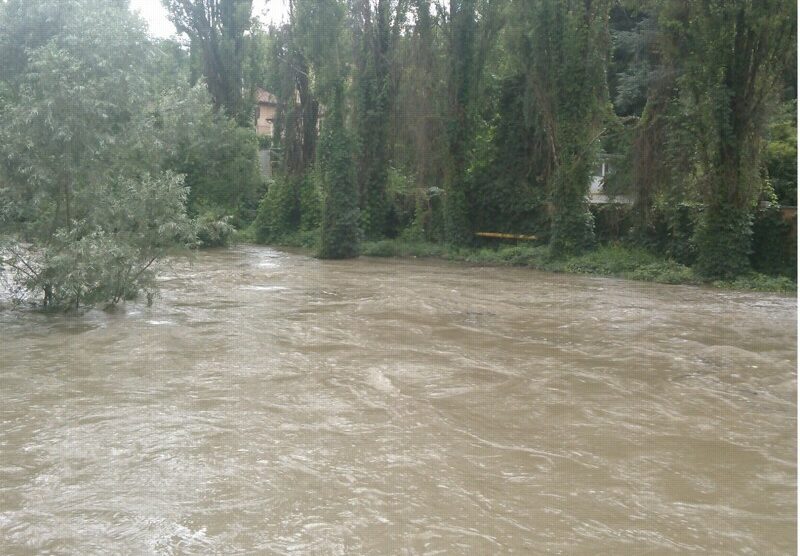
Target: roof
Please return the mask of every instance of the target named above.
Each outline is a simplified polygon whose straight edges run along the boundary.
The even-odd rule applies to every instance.
[[[263,89],[258,88],[256,92],[256,99],[258,103],[263,104],[277,104],[277,98],[271,93]]]

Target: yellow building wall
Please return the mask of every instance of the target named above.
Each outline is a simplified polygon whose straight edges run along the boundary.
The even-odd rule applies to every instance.
[[[271,136],[273,132],[273,124],[276,113],[276,107],[275,105],[260,103],[257,110],[256,129],[258,135],[267,135]]]

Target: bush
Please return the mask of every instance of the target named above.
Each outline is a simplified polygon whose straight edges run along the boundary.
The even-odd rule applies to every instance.
[[[594,229],[597,240],[602,243],[622,240],[633,226],[631,206],[623,204],[604,204],[600,205],[589,205],[594,218]]]
[[[282,176],[270,182],[266,193],[260,202],[257,214],[252,227],[257,243],[280,243],[281,239],[299,233],[318,229],[320,225],[320,197],[319,188],[311,172],[296,176]]]
[[[546,245],[508,245],[495,249],[455,248],[427,242],[410,242],[399,240],[383,240],[362,244],[362,254],[366,256],[385,257],[436,257],[476,264],[511,266],[524,266],[546,271],[612,276],[645,281],[669,284],[700,284],[704,281],[689,267],[671,259],[665,259],[645,249],[616,244],[602,246],[593,251],[570,257],[562,258],[554,257]],[[734,280],[714,282],[715,287],[764,291],[790,292],[796,290],[796,283],[785,277],[771,277],[751,272]]]
[[[564,270],[568,272],[607,275],[622,275],[644,266],[659,262],[658,258],[650,252],[640,248],[630,248],[619,245],[606,245],[585,254],[568,259],[564,265]]]
[[[188,207],[191,214],[200,214],[206,205],[223,208],[235,227],[243,228],[253,221],[262,191],[263,183],[258,157],[258,139],[253,129],[239,127],[233,120],[213,111],[208,93],[204,85],[200,84],[190,89],[180,88],[160,99],[157,114],[161,122],[163,143],[166,147],[163,166],[186,176],[185,181],[190,190]]]
[[[137,180],[122,178],[89,191],[83,191],[75,198],[85,208],[82,219],[73,221],[72,226],[60,228],[45,242],[32,244],[12,239],[0,248],[0,264],[11,270],[14,281],[30,294],[42,293],[42,305],[49,310],[101,303],[113,304],[136,296],[139,291],[154,292],[154,265],[174,247],[185,247],[194,243],[194,229],[185,212],[186,192],[181,176],[167,173],[157,177],[145,176]]]
[[[374,242],[364,242],[361,247],[361,254],[365,256],[380,257],[441,257],[446,255],[448,249],[442,245],[423,242],[410,242],[399,240],[382,240]]]
[[[626,273],[626,277],[633,279],[638,280],[671,284],[690,284],[699,282],[692,269],[674,261],[669,260],[644,265],[630,272]]]
[[[797,283],[794,281],[784,276],[768,276],[755,272],[752,272],[739,276],[732,280],[723,280],[712,282],[715,287],[743,290],[764,291],[769,291],[787,293],[797,293]]]
[[[193,220],[198,244],[199,247],[216,247],[228,245],[236,232],[236,228],[230,223],[231,217],[220,213],[219,211],[206,210]]]
[[[645,233],[644,244],[651,249],[658,253],[685,265],[692,265],[696,259],[696,250],[693,240],[696,225],[695,224],[699,216],[699,207],[689,204],[672,204],[663,200],[653,208],[651,228]]]
[[[756,214],[753,226],[753,249],[750,259],[753,268],[758,272],[773,275],[781,275],[796,279],[797,274],[796,257],[796,239],[791,232],[791,225],[783,219],[777,207],[771,207]]]
[[[706,207],[695,231],[694,240],[698,250],[698,256],[694,268],[702,276],[708,278],[732,279],[751,270],[749,257],[751,253],[752,227],[752,215],[748,209],[724,205],[716,207]]]

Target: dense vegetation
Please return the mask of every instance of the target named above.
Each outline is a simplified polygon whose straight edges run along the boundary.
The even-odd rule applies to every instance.
[[[154,41],[124,0],[0,0],[0,276],[21,294],[50,307],[116,302],[153,289],[156,264],[173,249],[224,244],[235,230],[262,243],[310,245],[326,259],[414,251],[468,259],[572,271],[591,271],[673,282],[766,283],[761,273],[796,280],[795,239],[778,206],[796,205],[796,7],[785,0],[717,0],[689,3],[678,0],[289,0],[287,21],[267,28],[252,18],[252,0],[163,0],[178,31],[178,40]],[[272,138],[257,138],[252,125],[256,88],[270,90],[279,101]],[[589,185],[601,160],[608,164],[604,192],[620,203],[590,204]],[[476,231],[537,235],[535,244],[505,247],[475,236]],[[275,179],[262,179],[257,156],[259,145],[271,147]]]
[[[150,40],[142,21],[129,12],[127,2],[102,0],[10,0],[0,3],[0,278],[19,298],[36,300],[46,308],[76,307],[85,304],[113,304],[145,291],[150,298],[155,290],[155,270],[158,262],[174,249],[224,242],[236,225],[246,226],[255,216],[262,183],[257,164],[257,143],[248,118],[246,127],[238,126],[214,101],[204,84],[190,85],[190,56],[175,44]]]
[[[272,55],[263,64],[260,84],[280,95],[283,125],[277,127],[271,143],[283,153],[281,168],[262,203],[253,233],[262,242],[322,245],[322,254],[356,255],[354,234],[346,234],[347,248],[330,250],[321,219],[334,219],[326,200],[353,196],[351,182],[326,180],[325,155],[315,152],[307,131],[322,121],[322,129],[344,126],[338,152],[352,151],[360,237],[372,247],[383,238],[480,249],[490,246],[473,235],[480,231],[535,234],[554,260],[570,257],[610,242],[692,270],[693,280],[731,280],[758,272],[796,277],[793,237],[777,206],[796,204],[796,90],[795,83],[796,23],[794,5],[784,1],[680,2],[488,0],[292,0],[289,19],[284,25],[257,31],[257,38]],[[321,40],[347,60],[336,61],[345,84],[344,103],[335,109],[326,95]],[[599,160],[609,161],[604,191],[623,203],[590,206],[587,194]],[[342,203],[341,221],[352,222],[352,202]],[[344,13],[334,20],[328,15],[337,8]],[[319,118],[328,109],[336,118]]]

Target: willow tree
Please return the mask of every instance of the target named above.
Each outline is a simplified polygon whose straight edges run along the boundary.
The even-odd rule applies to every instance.
[[[666,33],[665,53],[682,65],[683,73],[679,81],[681,94],[696,144],[686,146],[695,150],[699,169],[698,186],[705,207],[694,237],[699,252],[696,269],[705,276],[730,278],[749,269],[753,213],[764,183],[761,174],[762,139],[770,105],[796,48],[796,5],[784,0],[714,0],[688,3],[675,0],[663,6],[660,21]]]
[[[0,3],[0,138],[0,271],[30,295],[41,294],[44,308],[63,308],[95,303],[115,303],[155,287],[154,266],[170,249],[193,242],[193,229],[186,213],[186,190],[182,176],[160,170],[168,130],[153,114],[161,99],[163,84],[156,69],[157,47],[148,40],[143,22],[128,11],[126,3],[103,0],[49,0],[35,3],[15,0]]]
[[[512,40],[511,57],[519,72],[526,76],[525,99],[525,118],[538,122],[546,137],[547,164],[546,173],[552,207],[550,248],[557,254],[580,251],[593,243],[593,221],[587,202],[590,179],[607,104],[606,70],[609,50],[608,19],[610,0],[514,0],[512,7]]]

